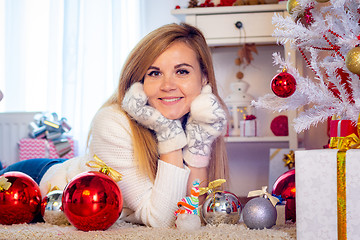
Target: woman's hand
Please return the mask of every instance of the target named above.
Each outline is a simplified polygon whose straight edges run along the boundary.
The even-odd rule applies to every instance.
[[[222,134],[226,126],[226,114],[216,97],[212,92],[210,84],[203,87],[200,95],[191,103],[190,116],[186,125],[186,133],[188,145],[184,148],[183,153],[184,159],[189,166],[200,168],[207,167],[209,162],[212,144],[215,139]]]
[[[122,104],[122,108],[133,118],[140,124],[150,129],[155,131],[158,142],[158,146],[159,154],[163,154],[171,152],[175,150],[182,149],[187,143],[186,137],[180,121],[178,120],[170,120],[164,117],[159,111],[152,107],[147,104],[148,98],[145,93],[143,89],[143,84],[137,82],[132,85],[127,92],[124,97]]]

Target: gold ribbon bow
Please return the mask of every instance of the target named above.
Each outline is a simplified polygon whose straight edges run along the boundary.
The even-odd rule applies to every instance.
[[[351,134],[345,137],[331,137],[329,147],[333,149],[337,149],[346,151],[347,150],[352,149],[356,149],[360,148],[360,140],[358,136],[360,136],[360,113],[359,115],[357,125],[356,130],[357,128],[357,135],[354,133]]]
[[[6,180],[8,180],[8,179],[4,177],[0,177],[0,191],[8,190],[12,184]]]
[[[251,191],[249,192],[247,197],[252,197],[259,196],[261,197],[266,196],[270,201],[273,205],[275,207],[276,205],[280,200],[277,198],[273,196],[269,193],[267,191],[267,186],[263,186],[261,190],[257,190]]]
[[[208,187],[200,187],[199,190],[199,196],[205,194],[205,193],[209,193],[209,194],[213,192],[214,192],[215,188],[219,187],[224,183],[227,181],[224,179],[218,179],[216,180],[215,180],[211,182],[209,182]]]
[[[94,160],[89,161],[85,164],[89,167],[94,168],[100,168],[100,170],[99,171],[109,176],[116,182],[121,181],[122,179],[122,175],[117,171],[112,168],[107,166],[95,153],[94,155]]]
[[[49,182],[48,186],[48,190],[47,194],[53,191],[59,190],[61,189],[57,186],[53,186],[53,188]]]
[[[290,169],[294,167],[295,165],[295,155],[293,150],[290,150],[289,154],[284,154],[284,156],[283,160],[285,163],[284,165],[288,167],[288,169]]]

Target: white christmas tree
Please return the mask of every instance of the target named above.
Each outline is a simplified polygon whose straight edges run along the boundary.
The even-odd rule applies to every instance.
[[[285,69],[287,73],[294,77],[296,81],[296,90],[292,95],[279,97],[273,94],[266,95],[253,102],[254,107],[270,109],[276,111],[296,110],[306,106],[294,120],[294,127],[297,133],[305,130],[333,116],[337,116],[342,119],[357,121],[360,111],[360,47],[357,47],[360,43],[360,0],[289,0],[287,5],[290,16],[285,17],[275,14],[273,18],[273,23],[276,29],[273,34],[282,45],[290,42],[291,46],[299,50],[307,66],[314,73],[315,77],[302,76],[296,68],[289,62],[282,59],[279,53],[273,53],[274,65],[279,65],[280,69]]]

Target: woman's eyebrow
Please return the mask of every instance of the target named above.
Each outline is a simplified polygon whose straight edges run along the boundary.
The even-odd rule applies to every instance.
[[[151,66],[147,69],[150,70],[160,70],[160,68],[155,66]]]
[[[185,66],[193,68],[193,66],[189,64],[186,63],[182,63],[174,66],[175,69]]]

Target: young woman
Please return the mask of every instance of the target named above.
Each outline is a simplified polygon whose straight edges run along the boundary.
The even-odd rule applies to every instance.
[[[177,208],[177,202],[183,197],[190,194],[193,180],[200,179],[202,186],[207,186],[207,182],[220,178],[227,178],[227,158],[223,135],[226,125],[226,106],[218,95],[210,51],[201,32],[194,27],[184,24],[169,24],[150,33],[133,49],[123,68],[117,90],[100,109],[94,117],[89,136],[89,147],[87,155],[67,160],[30,160],[17,163],[2,171],[19,170],[29,174],[40,183],[40,187],[43,197],[54,186],[64,189],[67,183],[79,173],[90,170],[85,164],[92,159],[95,154],[110,167],[121,173],[124,178],[118,183],[123,195],[124,206],[121,218],[128,221],[155,227],[166,227],[173,226],[175,218],[174,212]],[[29,172],[22,166],[26,164],[42,163]]]

